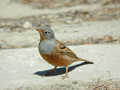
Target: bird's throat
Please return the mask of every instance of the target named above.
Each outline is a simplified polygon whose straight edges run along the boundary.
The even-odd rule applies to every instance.
[[[54,40],[42,40],[39,44],[39,52],[42,54],[51,54],[52,51],[53,53],[55,42]]]

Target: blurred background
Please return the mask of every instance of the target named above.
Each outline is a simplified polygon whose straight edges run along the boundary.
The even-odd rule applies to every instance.
[[[0,48],[4,49],[7,48],[17,48],[32,47],[36,47],[39,41],[39,38],[38,33],[31,27],[38,27],[42,25],[46,25],[46,24],[51,26],[55,32],[58,39],[62,41],[64,41],[65,44],[70,45],[90,44],[109,43],[120,43],[120,34],[119,30],[120,16],[120,0],[1,0],[0,3]]]
[[[120,66],[119,64],[120,60],[120,54],[119,56],[120,50],[120,0],[0,0],[0,90],[59,90],[120,90],[120,74],[119,70]],[[44,74],[44,73],[52,68],[52,66],[46,63],[40,56],[37,48],[33,47],[37,47],[40,39],[38,32],[34,29],[43,25],[50,25],[54,31],[56,35],[57,39],[63,42],[67,45],[80,57],[94,62],[95,64],[77,68],[68,74],[72,77],[64,81],[60,79],[61,75],[50,77],[42,78],[44,77],[35,75],[36,72],[40,72]],[[86,80],[90,82],[82,83]],[[80,46],[74,46],[78,44]],[[42,85],[46,85],[43,88]]]

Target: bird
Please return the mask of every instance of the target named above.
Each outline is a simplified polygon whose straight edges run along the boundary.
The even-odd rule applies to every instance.
[[[54,66],[53,70],[52,68],[53,72],[57,67],[65,67],[65,76],[64,74],[63,79],[67,78],[68,76],[68,66],[74,62],[81,61],[88,62],[86,63],[93,64],[93,62],[86,60],[82,58],[80,58],[69,48],[62,42],[56,39],[55,34],[50,26],[42,26],[44,27],[40,27],[35,30],[38,31],[40,35],[40,41],[38,46],[39,52],[42,58],[50,64]]]

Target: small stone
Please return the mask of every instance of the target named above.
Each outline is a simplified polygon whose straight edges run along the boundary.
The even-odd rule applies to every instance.
[[[78,84],[78,81],[73,81],[72,84]]]
[[[105,35],[104,37],[104,41],[107,42],[111,42],[113,39],[113,37],[109,35]]]
[[[32,24],[30,22],[26,21],[23,25],[24,28],[31,28],[32,26]]]

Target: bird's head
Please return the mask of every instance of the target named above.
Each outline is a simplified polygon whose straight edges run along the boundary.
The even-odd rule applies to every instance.
[[[43,26],[45,27],[41,27],[35,30],[37,31],[41,34],[40,35],[41,40],[48,40],[55,39],[54,33],[50,26]]]

